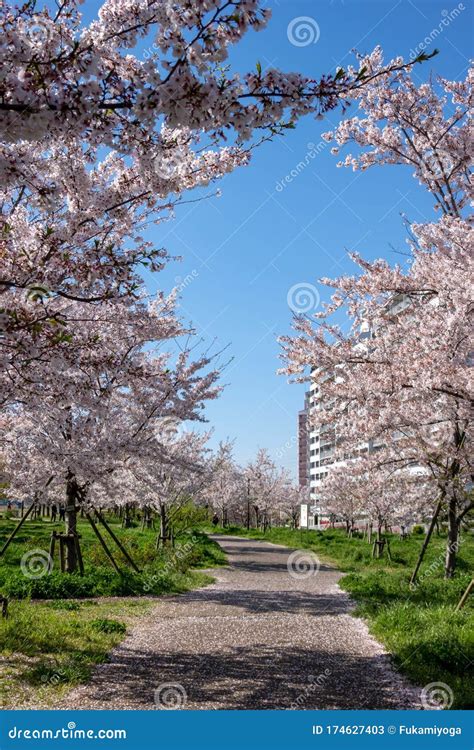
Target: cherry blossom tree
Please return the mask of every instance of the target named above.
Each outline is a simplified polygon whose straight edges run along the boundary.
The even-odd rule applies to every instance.
[[[209,459],[207,470],[208,484],[205,490],[205,496],[215,514],[219,517],[222,527],[227,526],[231,518],[234,519],[242,508],[244,495],[244,485],[241,471],[234,461],[233,454],[233,442],[228,441],[220,443],[217,450]]]
[[[294,529],[298,528],[300,519],[301,509],[301,505],[309,503],[310,499],[310,488],[293,483],[289,477],[287,484],[283,489],[280,500],[278,509],[281,516],[279,520],[285,523],[289,521],[290,525]]]
[[[171,353],[149,350],[150,344],[161,345],[182,331],[173,314],[168,301],[163,301],[164,308],[141,309],[141,317],[124,306],[120,312],[116,303],[110,304],[109,319],[103,302],[99,309],[99,328],[81,329],[81,336],[99,336],[100,345],[78,347],[82,357],[75,362],[70,358],[74,351],[65,346],[64,360],[58,363],[56,379],[37,385],[37,399],[17,405],[8,412],[4,442],[7,458],[7,476],[13,492],[34,494],[41,491],[47,482],[65,487],[66,505],[66,532],[71,538],[76,536],[77,507],[85,504],[91,486],[126,468],[129,462],[138,461],[151,465],[173,464],[173,453],[169,438],[169,421],[202,420],[204,403],[218,395],[221,389],[217,384],[219,373],[208,355],[195,358],[188,348],[173,358]],[[68,570],[73,571],[76,565],[75,546],[72,542]]]
[[[319,490],[319,502],[323,505],[326,512],[345,523],[347,535],[352,536],[356,522],[367,509],[366,499],[369,492],[369,482],[361,483],[353,471],[351,464],[348,465],[342,465],[332,468]]]
[[[244,470],[244,480],[247,485],[247,497],[249,505],[253,508],[257,528],[262,526],[264,532],[271,523],[273,513],[279,515],[280,506],[288,488],[289,479],[286,471],[277,467],[266,449],[259,449],[254,460],[248,463]]]
[[[84,25],[75,0],[64,0],[54,14],[48,6],[39,11],[33,2],[18,7],[5,3],[0,18],[4,42],[0,55],[3,73],[0,88],[0,159],[2,220],[0,236],[3,265],[0,280],[5,347],[2,353],[10,370],[27,370],[31,361],[48,356],[49,350],[70,335],[64,299],[92,303],[133,294],[141,287],[140,265],[159,271],[168,258],[165,248],[156,248],[142,238],[141,228],[151,221],[159,222],[169,217],[185,190],[206,185],[248,160],[250,148],[309,113],[319,115],[333,108],[366,82],[366,64],[317,79],[271,69],[264,73],[258,64],[254,72],[241,76],[223,66],[230,48],[250,29],[259,31],[268,20],[269,11],[260,7],[259,0],[151,2],[141,5],[105,0],[95,21]],[[404,65],[398,58],[386,67],[393,71]],[[8,397],[15,386],[8,380]]]
[[[355,96],[366,116],[343,121],[328,140],[335,138],[340,146],[350,141],[359,147],[357,154],[348,156],[343,164],[363,169],[376,164],[410,164],[415,170],[415,177],[433,196],[441,217],[437,222],[409,226],[410,263],[406,269],[381,260],[370,263],[352,253],[360,275],[321,281],[334,289],[331,303],[317,317],[317,324],[302,316],[295,321],[297,336],[282,339],[288,374],[305,380],[305,368],[313,367],[313,377],[318,378],[334,419],[340,452],[353,457],[371,439],[386,447],[379,471],[418,471],[421,478],[426,472],[438,487],[438,497],[432,507],[435,516],[446,507],[449,528],[446,557],[446,577],[453,576],[460,524],[473,505],[468,488],[472,478],[472,289],[473,262],[470,221],[463,215],[471,190],[468,172],[468,140],[472,137],[468,115],[471,104],[471,71],[466,82],[441,81],[416,87],[406,71],[399,71],[382,87],[376,79]],[[331,320],[331,316],[345,310],[352,322],[349,334]],[[316,421],[323,419],[323,411],[313,416]]]

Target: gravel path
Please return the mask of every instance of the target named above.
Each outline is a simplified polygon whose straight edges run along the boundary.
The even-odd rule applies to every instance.
[[[364,622],[351,616],[351,600],[337,585],[341,573],[323,563],[316,572],[314,559],[303,553],[268,543],[234,537],[214,537],[228,554],[229,567],[214,571],[217,581],[209,587],[159,600],[153,609],[111,654],[109,662],[97,667],[90,683],[73,690],[57,708],[110,709],[151,709],[174,706],[196,709],[336,709],[420,708],[419,692],[395,672],[382,646],[370,636]]]

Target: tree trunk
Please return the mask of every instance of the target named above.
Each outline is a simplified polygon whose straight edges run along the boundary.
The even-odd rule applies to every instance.
[[[260,516],[259,509],[257,505],[253,505],[254,508],[256,520],[256,527],[258,531],[260,524]]]
[[[458,545],[459,525],[456,512],[457,508],[456,498],[452,497],[449,502],[448,509],[448,533],[446,553],[445,564],[445,578],[451,578],[453,577],[456,565],[456,558]]]
[[[122,524],[123,528],[130,528],[132,524],[132,520],[131,518],[129,505],[127,502],[125,505],[123,520]]]
[[[65,572],[70,573],[75,572],[78,566],[78,561],[75,536],[77,536],[77,514],[76,507],[77,485],[74,477],[70,476],[67,481],[66,492],[65,525],[65,531],[71,538],[67,540],[66,545]]]
[[[157,542],[157,547],[161,545],[164,546],[170,541],[169,522],[167,511],[165,503],[160,503],[160,530]]]

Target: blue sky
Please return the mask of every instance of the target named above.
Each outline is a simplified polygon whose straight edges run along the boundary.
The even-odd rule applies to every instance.
[[[285,136],[256,150],[249,166],[228,176],[220,184],[222,197],[178,208],[175,220],[154,229],[150,237],[174,254],[185,258],[149,281],[150,288],[169,288],[189,277],[193,279],[183,289],[181,304],[182,317],[193,322],[198,334],[208,342],[217,338],[216,348],[229,344],[229,354],[235,357],[222,378],[228,385],[222,397],[208,406],[207,416],[215,431],[215,441],[235,437],[236,459],[246,463],[259,447],[267,447],[276,461],[296,472],[296,419],[303,400],[304,386],[288,385],[285,378],[277,375],[279,347],[275,338],[290,331],[292,313],[287,301],[288,291],[297,283],[317,285],[318,278],[353,270],[345,252],[355,249],[367,258],[384,257],[400,263],[397,251],[406,252],[406,234],[400,214],[417,221],[433,219],[432,202],[413,179],[409,168],[387,167],[362,173],[338,168],[329,147],[321,147],[306,169],[282,189],[276,187],[308,153],[308,143],[318,144],[322,134],[338,122],[341,113],[333,112],[325,122],[308,117]],[[232,64],[240,70],[254,69],[257,59],[263,68],[270,65],[316,76],[352,61],[351,49],[367,53],[380,43],[388,59],[399,54],[407,57],[456,8],[462,10],[427,47],[428,52],[438,46],[440,54],[414,71],[420,82],[432,73],[455,79],[464,78],[472,48],[472,2],[381,0],[270,0],[273,16],[265,32],[249,34],[232,55]],[[303,15],[317,23],[317,42],[300,48],[290,43],[287,34],[288,24]],[[85,0],[86,17],[99,4]]]

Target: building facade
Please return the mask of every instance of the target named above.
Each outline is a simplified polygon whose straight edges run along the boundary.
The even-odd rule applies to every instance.
[[[309,392],[305,396],[305,410],[306,416],[308,457],[307,466],[307,479],[310,489],[310,502],[302,505],[300,515],[300,524],[302,528],[319,529],[325,529],[330,523],[331,519],[321,502],[320,491],[321,486],[334,464],[334,455],[337,438],[334,425],[329,422],[318,428],[312,426],[312,416],[322,408],[321,388],[330,375],[322,373],[319,369],[315,378],[316,370],[313,370]],[[392,316],[406,315],[410,305],[407,295],[399,294],[393,296],[386,309]],[[359,452],[373,453],[383,447],[383,443],[376,440],[372,440],[359,447]],[[359,342],[372,338],[373,333],[363,321],[360,329]],[[338,461],[338,466],[345,462]]]
[[[298,480],[300,488],[309,486],[309,428],[308,419],[309,393],[306,393],[304,407],[298,414]]]

